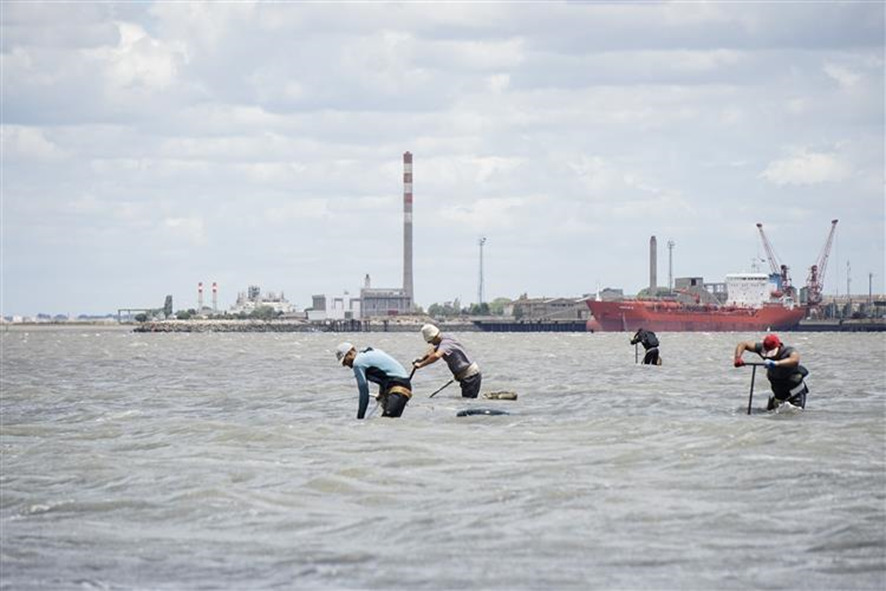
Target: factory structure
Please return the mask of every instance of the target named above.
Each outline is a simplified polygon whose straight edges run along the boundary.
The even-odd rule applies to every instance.
[[[196,311],[200,314],[207,313],[218,313],[218,286],[217,282],[213,281],[211,287],[211,308],[204,305],[204,285],[202,281],[198,283],[198,294]]]
[[[308,320],[314,321],[333,320],[345,320],[408,315],[414,313],[413,244],[413,155],[408,151],[403,154],[403,280],[402,287],[373,287],[369,273],[365,275],[359,298],[352,298],[347,293],[333,296],[321,294],[312,296],[312,307],[306,311]]]
[[[249,314],[261,308],[270,308],[279,314],[287,315],[293,313],[295,310],[294,306],[286,299],[283,292],[278,293],[272,292],[263,293],[259,286],[252,285],[248,287],[247,292],[239,292],[235,303],[230,309],[231,314]]]
[[[414,311],[413,250],[413,158],[411,153],[407,151],[403,155],[403,282],[402,287],[382,288],[375,288],[371,286],[370,275],[366,275],[363,286],[360,292],[360,316],[365,318],[383,316],[408,315]]]
[[[371,318],[409,315],[415,312],[413,268],[413,185],[412,154],[408,151],[403,154],[403,282],[401,287],[372,287],[369,273],[365,275],[358,297],[352,297],[348,292],[332,295],[323,294],[313,295],[311,305],[304,313],[305,320],[317,322],[367,319]],[[226,312],[236,315],[248,315],[263,308],[270,308],[281,316],[293,316],[297,314],[296,307],[286,299],[282,292],[263,292],[258,285],[250,285],[246,291],[238,293],[235,303]],[[204,299],[204,284],[201,280],[197,286],[197,299],[196,314],[203,316],[212,316],[220,313],[218,306],[218,283],[212,282],[211,306],[206,305]],[[129,312],[141,310],[125,310]]]
[[[837,219],[833,221],[822,255],[811,268],[806,288],[797,291],[792,285],[787,266],[777,261],[761,225],[757,224],[772,267],[772,273],[747,273],[727,275],[724,282],[707,282],[700,276],[673,277],[674,240],[668,240],[668,272],[666,285],[660,285],[658,275],[657,237],[651,235],[648,246],[648,285],[635,296],[627,296],[622,289],[610,287],[577,297],[530,298],[526,293],[514,300],[498,304],[498,311],[487,313],[483,330],[499,330],[489,327],[497,322],[506,330],[516,330],[491,317],[512,318],[512,324],[539,324],[539,330],[561,330],[568,325],[583,327],[597,317],[596,305],[605,314],[603,303],[660,302],[662,306],[682,310],[694,307],[747,307],[769,300],[782,299],[787,307],[805,304],[820,307],[823,277]],[[311,323],[329,323],[338,329],[348,330],[374,319],[382,319],[386,328],[390,318],[396,324],[414,322],[417,309],[414,298],[413,219],[414,193],[413,155],[408,150],[402,154],[403,227],[402,284],[396,287],[373,287],[369,273],[365,274],[358,298],[345,291],[335,295],[313,294],[311,305],[301,312],[280,293],[263,293],[257,285],[250,285],[246,292],[240,292],[229,312],[239,316],[266,312],[269,307],[281,317],[298,318]],[[204,304],[203,282],[199,282],[196,313],[205,317],[218,314],[218,285],[213,281],[211,307]],[[480,240],[480,267],[478,303],[483,303],[483,236]],[[822,310],[822,316],[835,317],[836,310]],[[138,312],[143,310],[120,309],[117,314]],[[873,308],[873,296],[868,294],[868,307]],[[694,314],[692,323],[699,324],[698,314]],[[453,317],[447,310],[441,317]],[[622,330],[626,318],[622,311]]]

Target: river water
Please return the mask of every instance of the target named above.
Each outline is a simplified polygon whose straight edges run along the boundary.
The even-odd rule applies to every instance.
[[[427,397],[450,378],[442,362],[419,371],[414,380],[415,396],[400,419],[355,420],[357,402],[353,374],[335,363],[333,351],[342,334],[150,334],[71,328],[2,333],[0,587],[12,589],[885,589],[886,581],[886,335],[798,333],[781,335],[801,351],[811,391],[805,412],[763,413],[769,383],[758,374],[752,415],[746,415],[752,369],[731,367],[733,347],[753,334],[660,334],[664,366],[635,366],[627,334],[461,334],[460,338],[484,370],[484,391],[515,390],[519,400],[460,400],[456,385]],[[419,334],[346,334],[356,345],[382,348],[406,364],[425,350]],[[506,416],[456,417],[456,412],[473,406],[507,410]]]

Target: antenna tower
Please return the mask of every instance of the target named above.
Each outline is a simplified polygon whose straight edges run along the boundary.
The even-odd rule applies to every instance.
[[[669,252],[669,263],[668,290],[671,291],[673,290],[673,249],[676,243],[672,240],[668,240],[667,245]]]
[[[486,237],[481,237],[478,242],[479,248],[479,275],[478,298],[478,305],[482,305],[484,297],[484,280],[483,257],[483,248],[486,242]]]

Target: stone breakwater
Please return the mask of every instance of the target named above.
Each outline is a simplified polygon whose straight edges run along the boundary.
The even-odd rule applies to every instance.
[[[305,322],[281,321],[225,320],[170,320],[166,321],[146,322],[137,325],[133,328],[133,332],[146,333],[210,332],[317,332],[323,330]]]
[[[146,333],[211,332],[239,332],[244,333],[269,332],[418,332],[424,322],[433,322],[429,319],[404,321],[384,319],[376,320],[349,321],[313,322],[299,320],[273,320],[269,321],[251,320],[170,320],[140,323],[133,328],[133,332]],[[442,330],[453,332],[474,332],[480,330],[473,322],[447,323],[438,324]]]

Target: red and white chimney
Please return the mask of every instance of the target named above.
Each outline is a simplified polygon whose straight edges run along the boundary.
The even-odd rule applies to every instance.
[[[403,289],[409,300],[410,306],[414,305],[413,276],[413,252],[412,248],[413,238],[413,185],[412,154],[408,151],[403,154],[404,213],[404,230]]]
[[[203,308],[203,283],[199,281],[198,286],[198,301],[197,312],[201,312]]]

